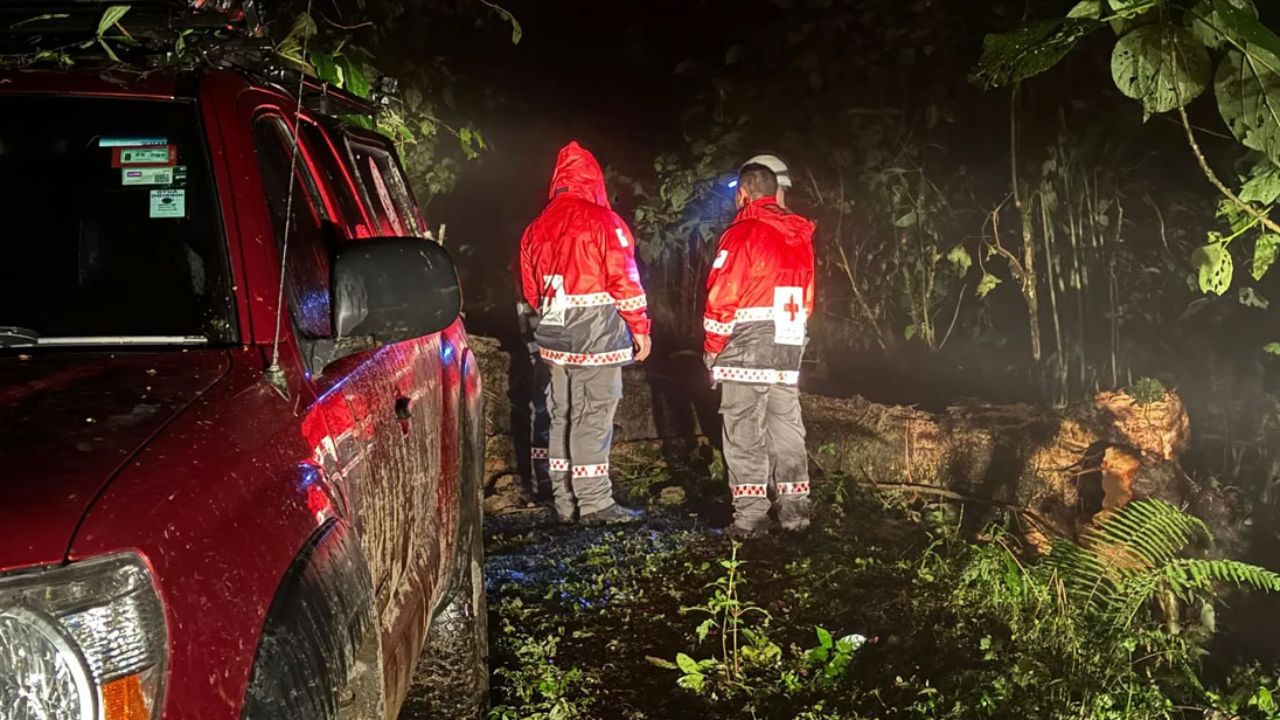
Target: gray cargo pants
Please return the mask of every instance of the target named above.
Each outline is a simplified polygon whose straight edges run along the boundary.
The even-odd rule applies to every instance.
[[[549,445],[549,468],[556,511],[562,517],[570,517],[576,508],[581,516],[607,509],[614,504],[609,473],[609,462],[615,410],[622,395],[622,367],[585,367],[550,365],[550,388],[547,405],[550,418]]]
[[[722,382],[721,413],[723,417],[723,449],[733,501],[735,525],[753,529],[767,527],[771,489],[777,499],[779,520],[785,527],[800,520],[807,521],[809,513],[809,490],[808,459],[798,389],[792,386]]]

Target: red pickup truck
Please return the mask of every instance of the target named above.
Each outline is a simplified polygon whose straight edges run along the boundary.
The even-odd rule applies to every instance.
[[[390,142],[349,119],[371,109],[356,98],[283,70],[273,75],[226,68],[179,71],[11,71],[0,73],[0,205],[4,219],[0,286],[0,717],[88,720],[395,717],[421,656],[434,675],[428,698],[445,718],[475,716],[488,696],[479,499],[483,436],[481,379],[459,316],[462,297],[446,250],[431,240]]]

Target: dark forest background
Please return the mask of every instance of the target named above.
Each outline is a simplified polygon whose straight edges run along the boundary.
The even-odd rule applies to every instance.
[[[316,0],[318,35],[332,46],[371,48],[368,63],[394,69],[408,91],[405,115],[418,137],[404,152],[432,225],[447,224],[446,243],[461,263],[471,331],[509,338],[515,331],[513,279],[508,271],[523,226],[541,209],[556,150],[573,138],[594,150],[609,171],[615,206],[634,227],[657,332],[654,365],[700,344],[701,288],[716,239],[732,215],[728,179],[747,156],[767,150],[785,157],[797,182],[789,205],[819,222],[820,300],[803,382],[814,391],[938,409],[961,398],[1056,404],[1085,400],[1096,391],[1158,382],[1181,393],[1191,412],[1194,444],[1187,469],[1201,481],[1233,488],[1254,505],[1254,559],[1277,558],[1275,516],[1280,486],[1280,358],[1267,350],[1280,336],[1270,298],[1280,299],[1275,276],[1266,273],[1280,241],[1229,204],[1208,179],[1186,134],[1188,126],[1209,169],[1252,202],[1268,207],[1280,192],[1273,154],[1225,116],[1222,84],[1178,77],[1182,69],[1207,74],[1249,43],[1212,24],[1217,0],[992,1],[952,0],[703,0],[602,3],[585,0],[434,3],[417,0],[367,0],[360,9]],[[1173,88],[1187,115],[1122,83],[1115,71],[1117,38],[1145,31],[1175,63]],[[1014,61],[1044,74],[980,66],[986,38],[1042,18],[1057,19],[1029,35],[1005,36]],[[1280,99],[1280,73],[1265,69],[1254,78],[1264,100]],[[1263,6],[1261,24],[1277,27],[1276,9]],[[1249,0],[1229,0],[1231,6],[1258,18]]]

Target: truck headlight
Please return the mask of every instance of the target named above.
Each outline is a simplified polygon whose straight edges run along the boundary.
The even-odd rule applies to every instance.
[[[64,718],[68,720],[147,720],[159,715],[167,641],[163,610],[147,565],[135,554],[122,554],[46,570],[0,577],[0,716],[22,718]]]

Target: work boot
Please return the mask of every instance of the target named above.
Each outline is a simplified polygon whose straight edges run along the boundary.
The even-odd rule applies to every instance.
[[[616,503],[602,510],[581,516],[580,520],[581,524],[589,526],[628,524],[642,521],[645,516],[643,511],[626,508]]]
[[[777,517],[780,529],[786,532],[801,532],[808,529],[810,525],[810,502],[808,496],[801,496],[797,497],[784,497],[778,500],[776,504]]]

